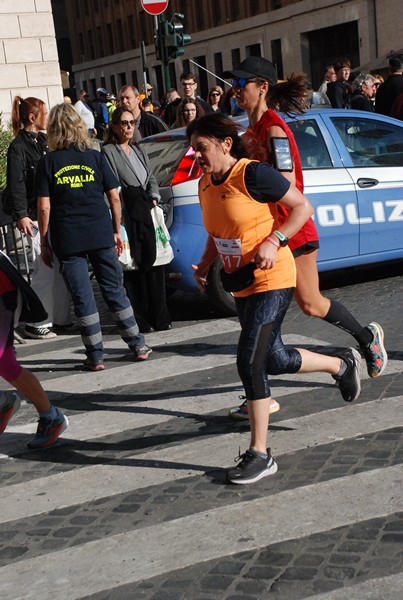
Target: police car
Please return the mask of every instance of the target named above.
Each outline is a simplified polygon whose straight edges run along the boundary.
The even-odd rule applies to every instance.
[[[293,118],[284,117],[294,134],[299,149],[304,173],[305,193],[315,209],[314,219],[319,233],[320,247],[318,258],[318,270],[325,271],[353,267],[403,258],[403,122],[374,113],[351,110],[322,109],[309,109],[304,115]],[[198,197],[198,181],[201,174],[183,129],[176,129],[142,140],[143,148],[147,151],[167,209],[167,222],[175,258],[167,267],[167,287],[186,291],[197,291],[191,264],[197,264],[202,253],[207,235],[203,227]],[[210,271],[207,292],[216,307],[226,313],[234,312],[233,297],[221,288],[218,261]],[[240,123],[247,126],[246,118],[240,118]]]

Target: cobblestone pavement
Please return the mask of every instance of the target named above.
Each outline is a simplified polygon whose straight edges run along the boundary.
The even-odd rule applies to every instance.
[[[151,361],[131,365],[106,313],[102,313],[107,369],[101,374],[83,373],[74,369],[82,356],[79,336],[73,335],[17,346],[21,361],[38,374],[53,400],[71,420],[58,446],[44,451],[28,452],[25,445],[35,428],[35,410],[25,402],[1,438],[0,597],[5,600],[29,599],[146,600],[251,600],[354,599],[398,599],[403,582],[402,405],[403,330],[399,314],[403,301],[402,276],[394,270],[354,284],[327,290],[326,294],[345,303],[364,325],[376,319],[384,328],[390,362],[383,377],[370,381],[363,366],[361,397],[352,405],[346,405],[328,376],[284,376],[273,378],[273,392],[282,409],[271,417],[270,443],[280,471],[252,486],[232,486],[225,484],[225,469],[248,442],[248,423],[231,423],[226,414],[242,392],[234,361],[239,330],[237,320],[219,317],[206,300],[176,294],[171,301],[174,330],[146,336],[154,351]],[[287,343],[316,349],[323,345],[330,354],[355,342],[346,333],[318,320],[305,318],[293,304],[282,329]]]

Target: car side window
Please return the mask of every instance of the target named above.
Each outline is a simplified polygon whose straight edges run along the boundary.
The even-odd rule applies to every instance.
[[[331,168],[333,165],[327,147],[317,123],[314,119],[307,119],[305,120],[289,122],[287,123],[291,130],[295,138],[299,152],[303,169],[306,170],[321,168]]]
[[[331,119],[346,147],[354,166],[360,167],[383,166],[403,166],[403,135],[402,128],[381,120],[373,119],[367,119],[359,117],[355,117],[335,117]]]

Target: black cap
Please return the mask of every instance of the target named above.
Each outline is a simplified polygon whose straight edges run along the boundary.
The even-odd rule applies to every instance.
[[[246,79],[250,79],[256,77],[260,77],[268,81],[273,85],[277,83],[277,74],[274,65],[269,60],[260,57],[250,56],[240,63],[239,68],[229,71],[225,71],[222,76],[227,78],[231,77],[237,79],[243,78]]]

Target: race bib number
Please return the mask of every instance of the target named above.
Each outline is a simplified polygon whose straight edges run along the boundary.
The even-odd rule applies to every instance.
[[[232,239],[225,239],[213,237],[218,253],[220,254],[221,260],[225,270],[230,272],[239,268],[241,264],[242,254],[242,244],[240,238]]]

